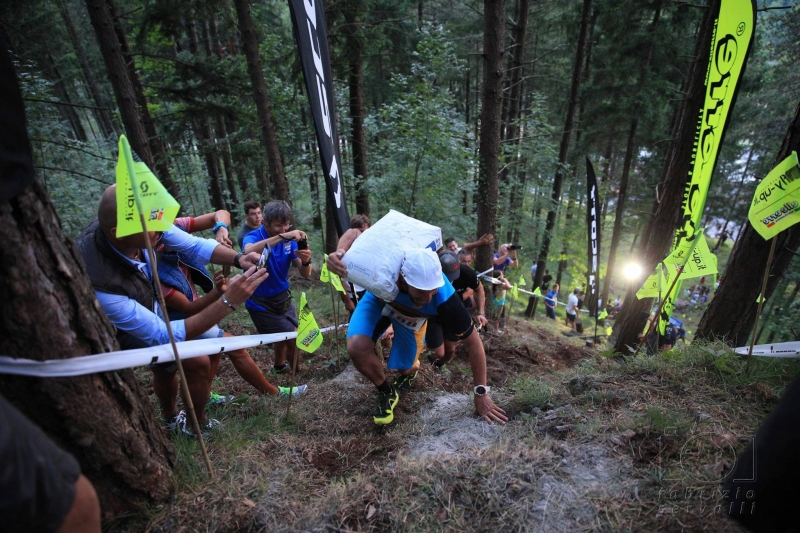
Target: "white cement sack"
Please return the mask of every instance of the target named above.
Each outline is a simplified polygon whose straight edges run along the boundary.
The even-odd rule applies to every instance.
[[[407,250],[418,248],[429,248],[435,251],[442,247],[442,234],[440,228],[414,219],[394,210],[391,211],[358,237],[342,259],[348,270],[348,280],[365,288],[376,296],[386,301],[393,301],[399,292],[396,283],[401,265]]]

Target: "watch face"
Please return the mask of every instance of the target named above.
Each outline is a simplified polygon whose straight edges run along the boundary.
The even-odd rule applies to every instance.
[[[474,389],[474,393],[477,395],[485,395],[487,392],[486,387],[482,386],[476,386]]]

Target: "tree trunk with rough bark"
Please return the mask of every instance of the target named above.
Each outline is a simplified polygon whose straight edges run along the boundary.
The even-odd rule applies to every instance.
[[[144,93],[144,88],[137,73],[136,64],[121,22],[122,13],[113,0],[107,0],[109,11],[113,18],[113,22],[122,55],[126,63],[130,79],[138,105],[142,124],[145,130],[151,158],[150,162],[144,160],[157,176],[159,180],[176,199],[180,192],[176,183],[172,180],[168,164],[168,159],[153,120],[149,112],[148,101]]]
[[[573,68],[572,79],[564,127],[559,152],[559,163],[554,178],[551,197],[552,204],[548,213],[542,243],[537,262],[537,272],[533,287],[541,286],[550,246],[555,229],[558,212],[561,202],[562,190],[565,176],[564,169],[569,151],[571,134],[578,102],[582,70],[584,65],[584,57],[590,20],[591,6],[591,0],[583,0],[583,6],[575,62]]]
[[[74,50],[81,66],[81,70],[89,88],[93,103],[98,107],[103,109],[97,109],[94,114],[103,134],[104,138],[108,138],[116,133],[111,117],[108,103],[102,96],[98,86],[96,78],[87,58],[86,53],[68,10],[65,0],[59,0],[58,2],[60,13]]]
[[[200,151],[202,152],[209,177],[208,188],[212,206],[216,210],[227,209],[223,194],[222,179],[219,159],[214,149],[215,142],[210,122],[211,121],[206,118],[192,120],[192,128],[196,137],[200,143]]]
[[[524,130],[522,117],[524,113],[523,97],[524,93],[524,72],[525,44],[529,6],[529,0],[518,0],[516,17],[517,21],[514,27],[513,34],[514,47],[510,69],[510,89],[507,125],[505,132],[504,143],[509,146],[512,161],[516,160],[514,171],[516,178],[510,187],[508,204],[509,214],[509,228],[507,232],[507,241],[516,243],[519,239],[519,228],[522,217],[522,208],[526,175],[524,168],[526,163],[526,158],[524,154],[517,152]],[[507,166],[500,175],[500,182],[504,183],[509,170]]]
[[[236,189],[236,174],[227,137],[227,132],[225,128],[223,117],[218,113],[215,120],[215,131],[217,139],[217,146],[219,150],[223,164],[227,187],[231,200],[234,205],[239,205],[238,195]],[[233,223],[236,227],[239,223],[239,211],[231,208],[230,210]]]
[[[364,104],[363,53],[362,38],[359,34],[359,13],[363,11],[364,7],[361,0],[349,0],[342,11],[346,22],[342,29],[345,35],[345,50],[349,61],[348,78],[351,127],[351,138],[355,184],[355,195],[356,213],[370,215],[369,197],[367,185],[368,176],[367,163],[367,145],[364,124],[365,113]]]
[[[498,194],[498,174],[500,143],[504,68],[503,61],[505,0],[484,0],[483,72],[483,104],[481,114],[481,124],[479,154],[479,172],[477,188],[477,235],[494,234],[496,226]],[[480,272],[492,267],[492,250],[487,245],[477,249],[476,263]]]
[[[273,198],[290,202],[288,183],[284,174],[283,164],[278,143],[276,130],[266,86],[261,66],[257,36],[251,13],[249,0],[234,0],[242,43],[252,87],[258,118],[259,129],[263,146],[267,156],[269,176],[272,183]],[[267,191],[261,190],[261,194],[266,195]]]
[[[105,517],[136,509],[147,500],[166,500],[173,492],[172,469],[175,453],[156,417],[147,394],[130,370],[77,377],[45,379],[0,375],[0,388],[4,396],[40,427],[58,444],[77,458],[84,474],[94,483]],[[0,311],[3,317],[0,324],[4,355],[41,360],[62,359],[119,349],[113,327],[99,308],[79,254],[73,245],[60,231],[60,222],[43,186],[37,181],[12,201],[0,203],[0,221],[5,229],[0,238]]]
[[[315,161],[318,160],[318,154],[315,143],[306,136],[306,141],[302,143],[306,161],[309,168],[309,186],[311,195],[312,211],[312,223],[315,230],[322,230],[322,217],[318,177],[316,173],[316,168]],[[308,123],[305,110],[301,108],[300,113],[304,132],[308,132]]]
[[[204,157],[209,178],[208,186],[212,207],[216,210],[229,210],[224,198],[223,187],[223,180],[220,159],[210,117],[204,115],[192,120],[192,124],[195,135],[201,145],[200,147]],[[187,33],[189,37],[189,47],[192,54],[198,57],[200,49],[200,40],[197,28],[197,23],[192,10],[186,19]]]
[[[627,195],[627,191],[628,181],[632,164],[636,133],[638,126],[638,117],[634,117],[631,121],[626,146],[626,150],[617,198],[614,221],[609,249],[609,253],[606,272],[601,297],[602,302],[608,302],[610,286],[615,271],[616,261],[616,256],[622,232],[622,222],[624,219],[624,208]]]
[[[763,239],[754,229],[748,220],[729,258],[725,272],[720,279],[720,286],[698,325],[696,338],[705,339],[724,338],[735,346],[748,345],[749,336],[755,321],[758,305],[756,301],[760,292],[771,242]],[[778,283],[782,278],[794,254],[800,244],[800,226],[796,225],[774,237],[777,241],[775,256],[770,267],[768,280],[764,298],[769,299]],[[795,116],[789,128],[775,162],[775,165],[790,155],[792,151],[800,151],[800,106],[798,106]]]
[[[151,154],[146,131],[143,124],[135,91],[131,80],[126,61],[121,49],[117,36],[111,11],[105,0],[86,0],[91,22],[93,26],[115,96],[127,137],[134,151],[152,168],[153,159]]]

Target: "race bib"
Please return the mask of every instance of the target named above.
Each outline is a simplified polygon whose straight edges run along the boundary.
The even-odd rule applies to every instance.
[[[404,327],[413,331],[419,331],[425,324],[427,320],[427,317],[414,317],[403,314],[394,309],[390,305],[386,305],[382,311],[382,315]]]

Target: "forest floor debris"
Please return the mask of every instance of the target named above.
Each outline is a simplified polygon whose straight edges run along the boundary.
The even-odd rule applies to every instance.
[[[566,328],[550,321],[511,320],[503,335],[484,332],[489,381],[495,401],[507,410],[510,420],[506,426],[488,425],[476,416],[470,395],[472,384],[469,363],[461,348],[444,372],[436,372],[424,361],[412,392],[402,395],[393,426],[379,430],[370,422],[375,400],[374,387],[345,361],[344,354],[320,353],[307,359],[300,381],[309,383],[309,393],[292,404],[292,416],[285,418],[285,402],[255,394],[243,406],[215,406],[210,414],[224,423],[217,437],[208,445],[217,478],[213,483],[207,480],[196,442],[176,437],[178,490],[175,499],[106,525],[110,531],[413,531],[424,530],[459,531],[741,531],[738,526],[720,515],[718,481],[730,467],[734,450],[742,449],[799,365],[792,361],[756,365],[749,377],[742,374],[739,360],[719,345],[682,347],[670,354],[619,361],[603,357],[597,349],[587,348],[581,339],[560,335]],[[252,393],[226,362],[214,384],[217,393]],[[267,369],[272,359],[263,348],[253,353],[261,367]],[[275,383],[288,386],[288,376],[277,376]]]

